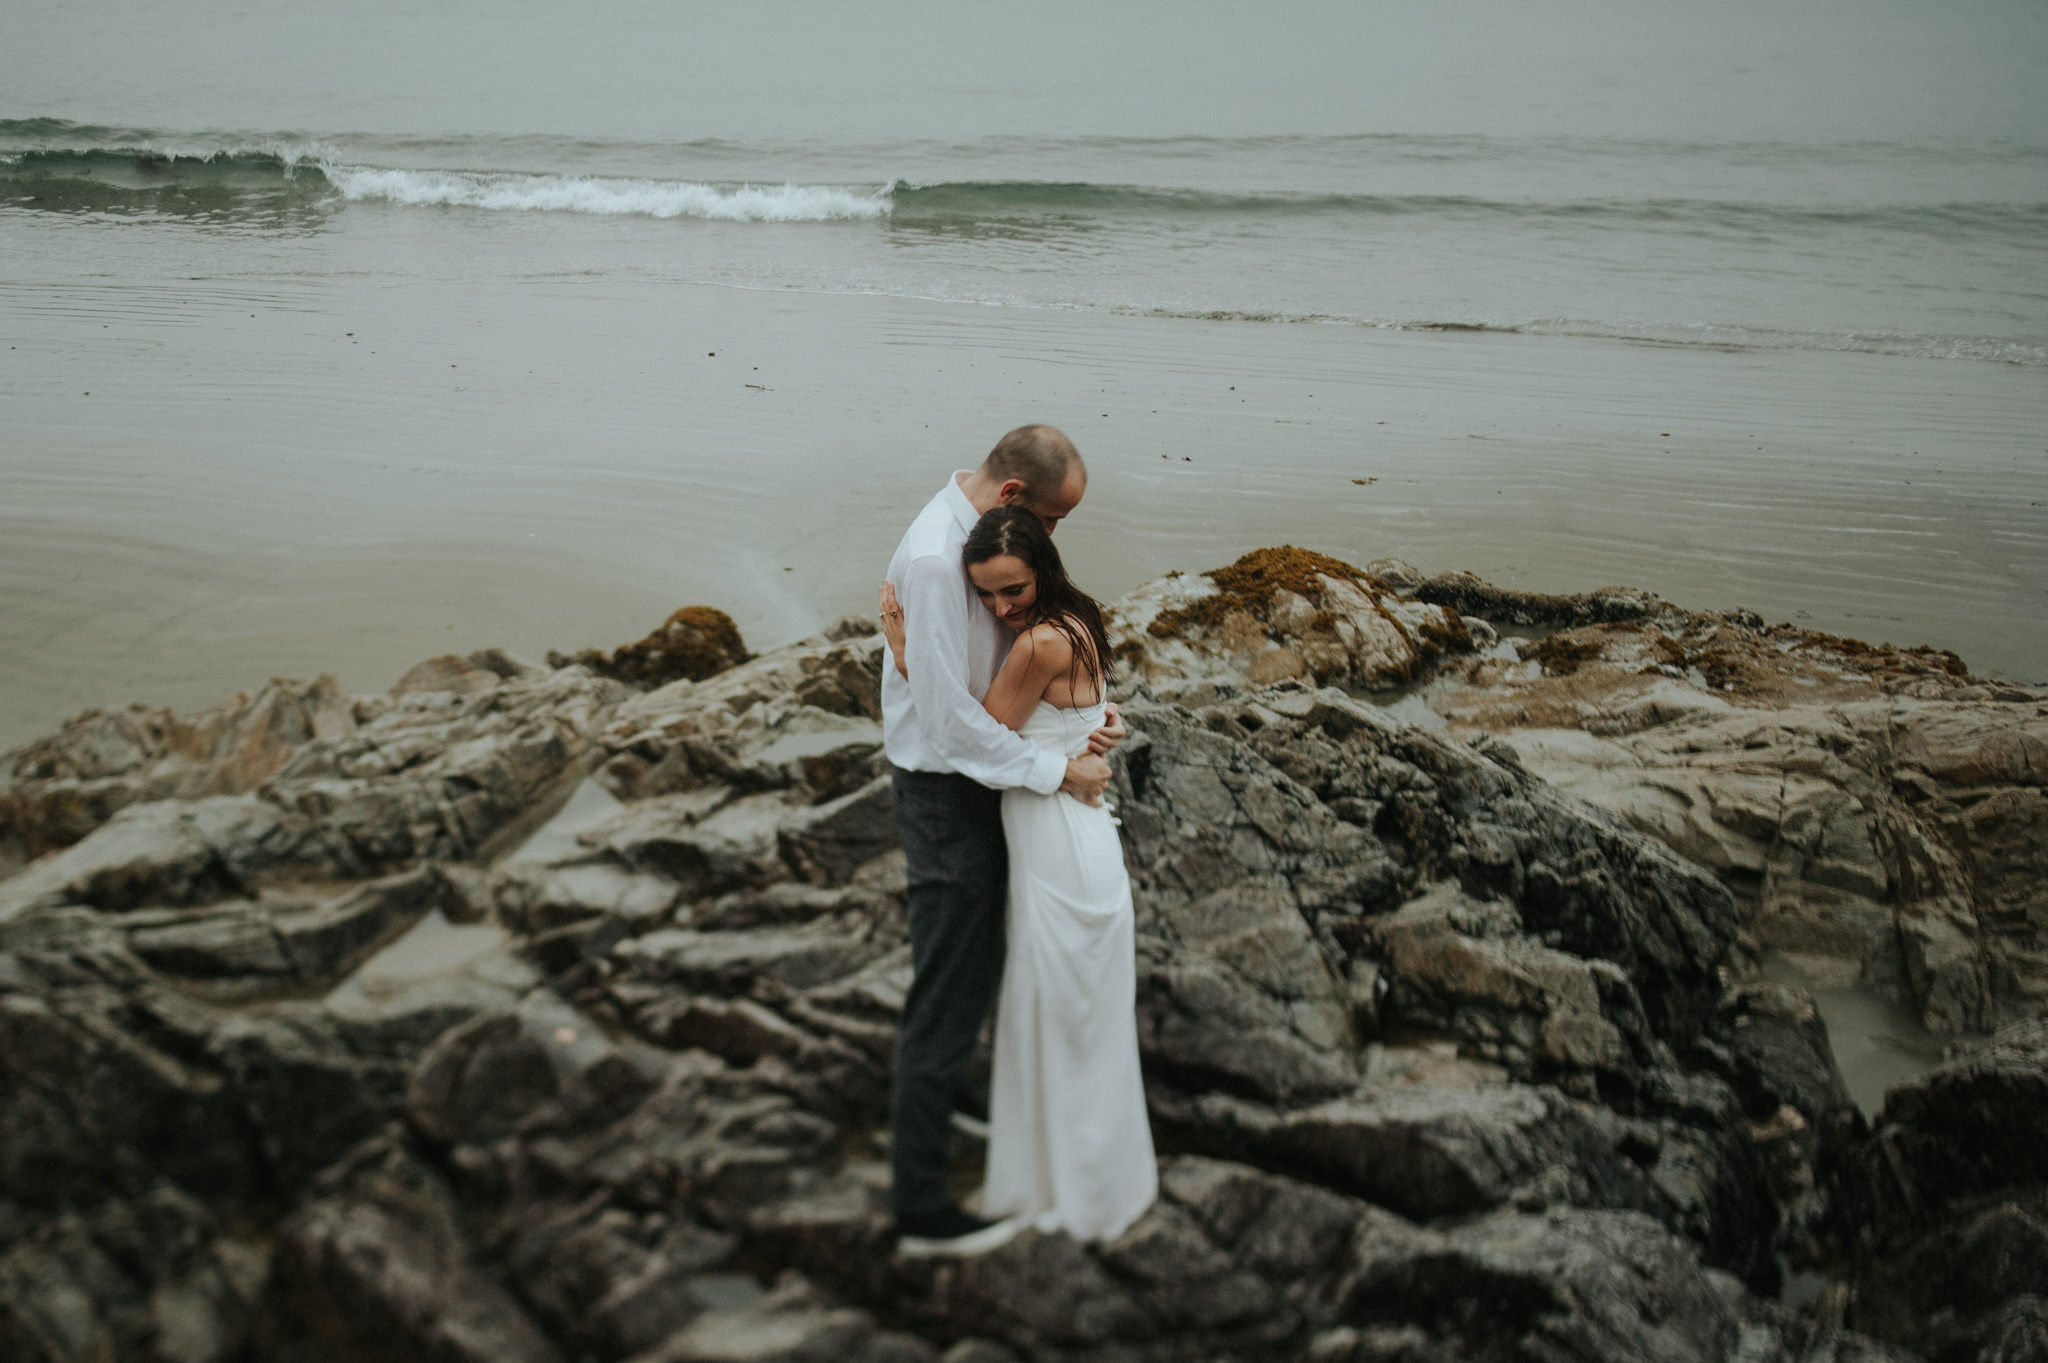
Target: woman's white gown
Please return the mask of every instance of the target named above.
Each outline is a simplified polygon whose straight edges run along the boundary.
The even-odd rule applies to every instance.
[[[997,1011],[990,1100],[990,1132],[982,1215],[1021,1218],[1043,1230],[1064,1230],[1079,1238],[1113,1238],[1137,1219],[1157,1194],[1157,1172],[1142,1083],[1136,1035],[1133,904],[1112,812],[1065,796],[1006,790],[1001,806],[1009,858],[1007,962]],[[1064,711],[1042,701],[1018,732],[1063,756],[1078,755],[1104,719],[1101,704]]]

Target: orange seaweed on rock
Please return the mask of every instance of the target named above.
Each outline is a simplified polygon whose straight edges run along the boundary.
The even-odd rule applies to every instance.
[[[1576,633],[1560,632],[1516,647],[1517,654],[1524,661],[1537,661],[1547,676],[1570,676],[1584,664],[1600,659],[1603,653],[1603,640],[1576,637]]]
[[[1325,593],[1324,578],[1347,581],[1363,586],[1378,586],[1367,573],[1329,555],[1288,545],[1253,550],[1229,565],[1202,574],[1216,584],[1219,591],[1187,605],[1163,612],[1151,622],[1147,631],[1158,638],[1172,638],[1191,625],[1213,628],[1237,610],[1257,617],[1271,608],[1277,591],[1287,591],[1319,604]]]
[[[1253,550],[1229,565],[1186,578],[1175,574],[1156,579],[1120,601],[1110,612],[1112,649],[1136,680],[1151,687],[1182,691],[1195,686],[1265,684],[1290,679],[1379,690],[1410,684],[1440,655],[1472,649],[1471,630],[1450,608],[1406,600],[1383,578],[1331,556],[1287,544]]]
[[[700,605],[678,608],[662,625],[640,641],[621,646],[609,655],[592,648],[571,655],[550,651],[548,665],[559,668],[579,664],[602,676],[655,688],[677,680],[700,681],[750,659],[736,623],[723,611]]]

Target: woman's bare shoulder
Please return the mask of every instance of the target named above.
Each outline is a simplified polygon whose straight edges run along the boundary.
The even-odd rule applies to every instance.
[[[1073,656],[1073,644],[1065,633],[1048,621],[1042,621],[1021,632],[1017,644],[1028,648],[1033,665],[1065,667],[1071,663]]]

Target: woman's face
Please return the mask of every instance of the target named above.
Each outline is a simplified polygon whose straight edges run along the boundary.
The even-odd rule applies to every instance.
[[[1037,591],[1036,576],[1022,559],[1013,555],[1000,555],[967,568],[979,599],[1001,622],[1014,630],[1023,630],[1032,623]]]

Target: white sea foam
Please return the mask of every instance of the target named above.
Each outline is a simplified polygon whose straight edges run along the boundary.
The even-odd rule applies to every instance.
[[[890,212],[888,188],[869,190],[817,185],[721,185],[702,182],[378,169],[327,164],[321,168],[329,180],[349,201],[380,200],[411,206],[458,206],[494,210],[547,211],[740,221],[799,222],[878,218]]]

